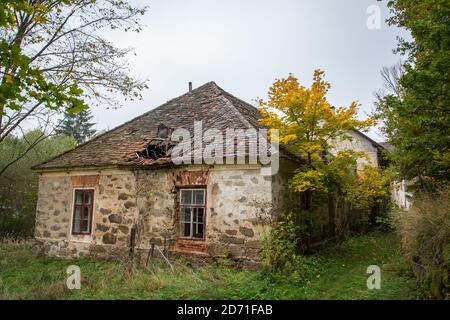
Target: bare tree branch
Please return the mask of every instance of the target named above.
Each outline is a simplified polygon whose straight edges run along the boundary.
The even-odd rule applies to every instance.
[[[29,58],[28,67],[32,70],[38,70],[52,90],[49,94],[38,94],[43,85],[32,81],[21,81],[15,98],[5,101],[0,101],[0,143],[4,142],[6,138],[12,135],[20,135],[23,124],[35,121],[44,123],[50,115],[55,116],[72,107],[71,103],[80,103],[69,99],[58,101],[62,94],[74,88],[81,99],[107,106],[118,106],[118,95],[132,99],[141,97],[139,92],[146,87],[146,81],[135,79],[129,76],[129,65],[125,59],[132,49],[119,49],[102,37],[99,31],[107,28],[140,31],[140,15],[144,14],[147,8],[132,6],[132,1],[120,0],[29,0],[28,4],[35,9],[23,11],[20,6],[11,14],[14,21],[11,28],[0,23],[0,41],[8,44],[11,49],[2,56],[12,60],[14,46],[20,49],[20,53]],[[24,76],[23,65],[17,65],[11,60],[4,60],[0,65],[0,86],[9,86],[12,80]],[[54,125],[52,120],[47,123]],[[21,159],[23,155],[18,157],[17,161]],[[30,143],[31,148],[36,144]],[[5,171],[1,170],[0,175]]]

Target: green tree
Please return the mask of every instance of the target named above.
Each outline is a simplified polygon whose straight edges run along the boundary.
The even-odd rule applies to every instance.
[[[23,152],[28,152],[45,139],[54,128],[54,120],[63,112],[77,113],[87,109],[86,101],[114,106],[118,103],[117,96],[121,95],[128,99],[140,98],[140,91],[146,87],[145,82],[128,76],[129,67],[126,58],[131,50],[117,48],[103,37],[105,29],[119,29],[140,32],[140,16],[146,12],[146,7],[137,7],[124,0],[2,0],[0,4],[0,144],[11,135],[24,135],[24,124],[37,123],[45,130]],[[4,166],[9,166],[21,158],[16,158]],[[6,171],[0,168],[0,174]]]
[[[24,150],[29,149],[29,144],[43,134],[41,130],[38,129],[27,132],[22,137],[8,136],[0,146],[0,166],[2,167],[11,162],[11,159],[17,159],[18,155],[23,155],[20,159],[9,166],[0,179],[0,234],[10,233],[31,236],[34,228],[38,186],[38,174],[31,170],[31,166],[38,164],[74,147],[77,144],[73,138],[62,135],[57,135],[50,137],[34,147],[32,150],[24,154]]]
[[[73,113],[66,113],[65,117],[61,125],[57,130],[57,133],[65,134],[74,138],[78,144],[84,143],[86,141],[96,133],[96,130],[94,129],[95,123],[91,122],[93,117],[89,109],[81,112],[77,114]]]
[[[409,31],[412,37],[411,41],[400,39],[396,51],[404,55],[406,60],[402,66],[393,69],[401,70],[400,76],[388,78],[388,82],[391,90],[378,96],[377,107],[377,116],[384,121],[383,130],[389,141],[394,147],[392,158],[402,178],[409,179],[417,178],[419,188],[449,180],[450,160],[450,44],[450,0],[398,0],[388,2],[393,16],[387,21],[392,25],[404,28]]]

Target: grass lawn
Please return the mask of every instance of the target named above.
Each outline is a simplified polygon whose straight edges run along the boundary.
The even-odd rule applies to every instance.
[[[235,270],[223,264],[210,265],[203,267],[193,267],[182,261],[175,262],[175,270],[171,271],[166,265],[153,265],[149,268],[139,267],[131,273],[126,272],[124,265],[119,262],[98,261],[83,259],[72,261],[41,257],[33,258],[30,244],[0,244],[0,299],[416,299],[416,294],[413,282],[401,257],[397,238],[390,234],[372,234],[352,238],[338,245],[329,248],[316,255],[305,258],[304,267],[298,272],[286,275],[269,275],[256,271]],[[65,285],[66,269],[71,263],[81,267],[82,283],[80,290],[68,290]],[[377,265],[381,267],[381,290],[368,290],[366,286],[367,275],[366,270],[369,265]]]

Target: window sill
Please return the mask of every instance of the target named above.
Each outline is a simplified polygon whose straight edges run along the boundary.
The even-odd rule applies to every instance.
[[[94,240],[93,239],[92,235],[75,234],[71,234],[69,238],[69,241],[73,242],[84,243],[90,243]]]
[[[207,239],[203,238],[193,238],[183,237],[179,237],[178,240],[183,241],[204,241]]]

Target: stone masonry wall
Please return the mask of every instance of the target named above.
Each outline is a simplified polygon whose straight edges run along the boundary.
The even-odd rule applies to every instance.
[[[207,220],[210,226],[207,230],[208,254],[215,256],[228,256],[234,258],[244,258],[250,261],[258,261],[261,244],[260,240],[264,233],[266,227],[270,222],[273,214],[272,197],[272,177],[261,176],[258,168],[251,170],[240,170],[214,171],[210,174],[208,186],[208,213]]]
[[[161,245],[166,241],[171,240],[173,253],[178,254],[194,253],[198,256],[209,257],[227,257],[255,262],[258,258],[260,247],[260,238],[271,217],[272,211],[271,177],[262,177],[258,167],[248,169],[238,168],[234,169],[222,167],[211,169],[201,167],[176,170],[164,169],[153,171],[141,171],[137,173],[138,187],[137,201],[139,212],[139,248],[148,250],[152,243]],[[185,240],[179,238],[179,231],[178,188],[183,186],[198,187],[206,187],[206,233],[205,240]]]
[[[273,211],[272,177],[261,176],[259,167],[243,166],[239,167],[219,166],[212,168],[192,166],[188,168],[131,171],[117,170],[90,171],[63,173],[43,173],[40,177],[36,224],[36,239],[42,243],[46,254],[61,257],[95,256],[102,257],[123,256],[128,249],[131,227],[136,224],[138,230],[136,246],[138,252],[148,252],[152,242],[159,245],[171,239],[173,254],[194,254],[201,257],[227,257],[246,260],[251,263],[257,263],[260,247],[260,238],[271,219]],[[187,240],[179,239],[179,231],[178,188],[187,185],[194,187],[206,187],[206,240]],[[94,189],[94,208],[92,234],[81,236],[71,234],[71,228],[74,188],[83,188]]]
[[[66,257],[76,257],[90,255],[109,256],[121,255],[128,244],[129,231],[137,217],[136,198],[132,196],[135,192],[135,181],[134,174],[128,171],[122,171],[114,170],[95,174],[91,172],[53,173],[42,174],[39,179],[39,193],[38,197],[35,236],[37,240],[41,242],[46,253],[53,256]],[[72,235],[71,230],[74,190],[76,188],[94,189],[94,203],[91,235]]]

